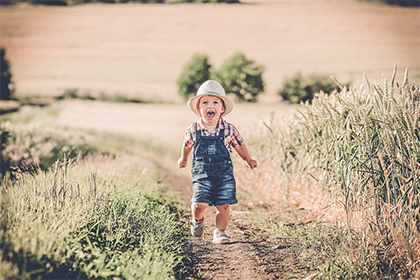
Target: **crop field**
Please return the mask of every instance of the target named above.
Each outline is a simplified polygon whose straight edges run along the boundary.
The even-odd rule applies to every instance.
[[[6,56],[10,62],[17,95],[59,95],[72,88],[92,94],[104,93],[134,96],[148,100],[178,102],[176,82],[185,64],[197,53],[207,54],[216,69],[237,50],[265,67],[266,94],[260,99],[270,102],[280,101],[276,94],[285,78],[294,75],[298,70],[306,74],[317,73],[335,76],[342,83],[352,82],[356,85],[363,83],[362,72],[379,81],[383,72],[390,76],[395,63],[402,69],[409,66],[412,80],[420,78],[420,35],[419,10],[415,8],[398,7],[362,1],[306,1],[244,0],[242,5],[208,4],[185,4],[155,5],[128,4],[118,5],[95,4],[61,7],[20,5],[0,8],[0,45],[6,49]]]

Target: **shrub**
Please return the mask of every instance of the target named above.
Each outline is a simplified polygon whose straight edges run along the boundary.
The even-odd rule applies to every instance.
[[[187,99],[196,94],[197,91],[201,84],[210,79],[210,70],[211,66],[208,61],[208,56],[203,54],[196,54],[187,64],[184,68],[178,80],[178,89],[180,94],[186,99]]]
[[[284,101],[287,101],[292,104],[297,104],[308,101],[310,104],[315,94],[322,91],[325,93],[329,94],[334,91],[340,89],[338,85],[334,83],[330,77],[323,75],[314,74],[304,77],[301,72],[297,72],[295,76],[292,77],[285,80],[282,87],[277,93],[282,97]]]
[[[232,55],[228,60],[224,62],[219,70],[215,73],[215,77],[222,85],[227,93],[233,93],[239,101],[256,102],[258,95],[264,92],[264,83],[262,77],[264,67],[251,60],[247,59],[243,53],[237,52]]]
[[[387,4],[392,5],[407,6],[418,7],[420,6],[420,2],[417,0],[381,0]]]
[[[1,48],[0,51],[0,60],[1,58],[0,65],[1,69],[0,94],[0,100],[10,100],[11,97],[13,92],[11,89],[12,82],[11,77],[12,79],[12,75],[10,71],[9,63],[5,58],[5,49]]]
[[[0,155],[1,168],[0,177],[7,175],[14,180],[16,174],[23,172],[35,173],[41,170],[46,170],[52,166],[56,161],[65,158],[69,158],[84,157],[90,154],[99,154],[99,150],[89,144],[89,136],[84,133],[76,133],[64,130],[59,131],[55,128],[45,127],[39,127],[28,129],[20,129],[0,123],[1,148]]]

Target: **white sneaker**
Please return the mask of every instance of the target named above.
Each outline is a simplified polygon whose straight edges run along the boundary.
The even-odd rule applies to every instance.
[[[204,229],[204,217],[202,220],[198,221],[197,222],[193,216],[191,223],[190,221],[191,228],[191,232],[193,236],[197,237],[201,237],[203,235]]]
[[[227,232],[220,230],[216,229],[214,230],[213,243],[217,244],[221,244],[228,243],[230,241],[230,237],[225,233]]]

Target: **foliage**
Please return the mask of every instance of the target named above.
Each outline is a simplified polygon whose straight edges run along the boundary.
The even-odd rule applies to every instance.
[[[178,80],[178,88],[179,92],[187,101],[191,96],[195,95],[197,91],[201,84],[210,79],[210,70],[211,66],[208,61],[208,56],[203,54],[196,54],[185,66]]]
[[[127,180],[116,176],[108,177],[85,169],[72,161],[57,162],[49,171],[35,175],[23,174],[21,178],[13,183],[2,180],[0,215],[1,222],[0,237],[2,244],[0,251],[0,258],[3,276],[8,279],[74,278],[103,279],[169,279],[174,278],[185,279],[187,274],[186,261],[182,247],[183,233],[179,223],[181,214],[174,203],[163,198],[163,194],[156,190],[156,178],[144,172],[141,176]]]
[[[408,6],[416,7],[420,7],[420,2],[417,0],[381,0],[384,2],[391,5]]]
[[[227,59],[217,71],[211,71],[211,65],[209,64],[207,55],[199,54],[195,55],[192,59],[184,68],[178,80],[178,86],[179,92],[186,100],[195,94],[202,83],[209,79],[213,79],[219,81],[224,88],[227,94],[234,94],[239,101],[256,102],[258,95],[264,92],[264,83],[262,78],[263,66],[257,65],[254,61],[247,59],[243,53],[237,52]]]
[[[412,276],[419,267],[420,249],[420,215],[419,211],[420,189],[420,93],[419,88],[408,82],[408,70],[402,84],[395,83],[396,67],[390,82],[383,76],[383,85],[371,84],[366,77],[366,85],[359,88],[342,88],[342,92],[329,95],[322,93],[316,94],[312,106],[307,101],[301,114],[283,126],[274,121],[266,124],[266,133],[259,132],[253,141],[260,147],[261,156],[267,163],[277,168],[279,175],[270,180],[267,176],[260,182],[265,185],[285,186],[289,196],[289,181],[310,187],[311,192],[324,190],[324,198],[327,203],[333,202],[324,208],[325,214],[331,216],[335,213],[328,213],[328,208],[337,209],[341,205],[344,210],[344,220],[348,229],[356,231],[368,243],[363,254],[382,257],[369,260],[381,262],[381,265],[395,268],[395,263],[399,264],[392,275]],[[325,199],[328,194],[330,199]]]
[[[369,250],[369,243],[361,236],[346,228],[316,223],[311,226],[298,225],[286,226],[276,223],[270,223],[265,226],[273,237],[279,240],[284,244],[286,243],[289,250],[294,253],[301,264],[311,271],[318,270],[316,273],[311,274],[317,277],[312,279],[363,279],[367,280],[374,279],[378,280],[383,279],[394,279],[397,271],[401,269],[402,264],[396,261],[388,265],[386,261],[390,256]],[[352,251],[348,250],[352,247]]]
[[[55,99],[58,100],[78,99],[83,100],[92,100],[107,101],[111,102],[128,103],[145,103],[148,102],[142,99],[130,97],[119,94],[114,95],[110,95],[103,93],[98,94],[100,95],[94,95],[87,93],[81,94],[77,88],[71,88],[64,90],[63,94],[56,97]]]
[[[5,57],[6,52],[4,48],[0,48],[0,68],[1,74],[0,79],[0,100],[10,100],[13,92],[11,88],[12,84],[12,75],[10,71],[10,67],[8,62]]]
[[[335,91],[339,91],[340,89],[338,85],[329,77],[324,75],[313,74],[308,76],[303,76],[301,72],[297,72],[293,77],[286,79],[283,83],[282,88],[278,91],[278,95],[280,95],[284,101],[287,101],[292,104],[298,104],[301,102],[307,102],[307,101],[311,103],[316,93],[322,92],[329,94]]]
[[[53,128],[36,126],[32,128],[21,128],[8,125],[4,123],[0,123],[1,145],[2,145],[1,154],[1,175],[4,176],[8,173],[11,178],[14,178],[13,172],[38,172],[38,169],[42,170],[46,170],[52,166],[56,161],[63,158],[64,156],[72,158],[79,157],[83,158],[89,154],[97,154],[100,152],[94,147],[89,144],[89,136],[83,133],[77,133],[66,130],[58,130]]]
[[[1,0],[0,5],[8,5],[15,4],[21,2],[29,2],[32,4],[50,5],[63,6],[80,4],[89,3],[107,3],[112,4],[135,3],[230,3],[228,4],[236,3],[240,3],[239,0]]]
[[[262,76],[264,68],[263,66],[259,65],[254,61],[248,59],[242,52],[237,52],[224,62],[220,68],[215,74],[215,79],[219,81],[227,93],[233,93],[239,101],[256,102],[258,95],[264,92],[264,84]]]

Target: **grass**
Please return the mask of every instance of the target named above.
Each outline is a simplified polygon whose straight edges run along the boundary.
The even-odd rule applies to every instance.
[[[261,129],[252,140],[254,149],[266,168],[249,176],[247,180],[253,182],[253,187],[268,201],[274,201],[287,207],[300,207],[310,212],[312,221],[333,221],[350,233],[342,235],[344,239],[349,238],[353,244],[348,244],[343,251],[344,256],[356,256],[347,260],[331,256],[320,269],[324,275],[346,275],[344,279],[351,279],[355,275],[366,278],[397,277],[413,277],[419,273],[420,265],[419,197],[420,183],[420,90],[408,81],[408,70],[401,84],[395,81],[396,67],[390,80],[383,77],[383,84],[371,84],[366,77],[366,84],[359,88],[342,88],[343,93],[318,94],[311,105],[305,104],[301,113],[293,118],[283,121],[275,120],[265,124],[265,129]],[[360,252],[358,256],[351,251],[357,248]]]
[[[112,178],[103,177],[96,173],[85,170],[80,170],[76,164],[69,161],[56,164],[49,172],[34,175],[25,174],[13,184],[2,186],[2,221],[1,240],[4,245],[2,249],[2,267],[5,278],[17,278],[24,279],[60,277],[82,278],[159,279],[175,278],[176,274],[186,273],[182,269],[184,256],[182,246],[183,233],[180,225],[181,213],[172,202],[163,200],[162,193],[151,189],[157,189],[155,178],[144,175],[138,178],[128,180],[116,177]]]
[[[34,115],[31,123],[27,123],[27,118],[18,114],[30,115],[30,112],[20,112],[16,115],[8,118],[7,130],[13,137],[7,139],[31,154],[41,149],[37,145],[49,144],[61,151],[65,146],[70,148],[64,153],[51,153],[45,156],[49,161],[56,160],[47,166],[40,156],[36,160],[31,173],[14,171],[14,181],[3,177],[1,185],[1,218],[0,238],[2,246],[0,250],[1,274],[4,279],[82,278],[93,279],[182,279],[192,277],[196,273],[188,266],[189,261],[182,246],[185,241],[184,227],[186,223],[180,204],[172,195],[162,190],[160,183],[160,174],[149,161],[130,158],[128,149],[134,145],[131,138],[126,139],[116,135],[73,130],[56,127],[41,127],[35,124],[43,121],[47,123],[51,115],[45,114]],[[3,119],[2,128],[7,123]],[[83,152],[83,156],[74,157]]]

